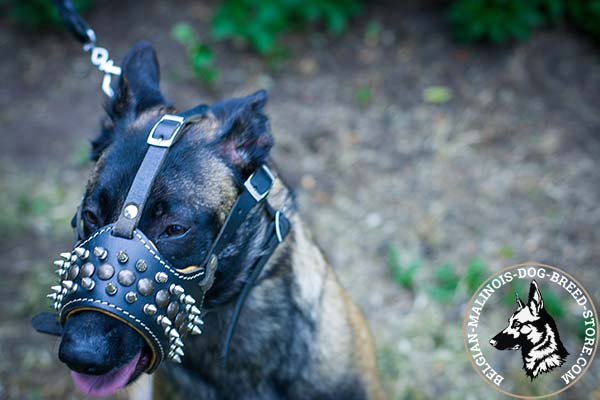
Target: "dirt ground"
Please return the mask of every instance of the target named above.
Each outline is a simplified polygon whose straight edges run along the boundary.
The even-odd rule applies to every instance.
[[[472,259],[483,260],[488,273],[518,262],[534,260],[562,267],[583,282],[598,304],[600,297],[600,206],[600,62],[598,48],[583,37],[563,29],[540,31],[524,43],[504,46],[465,47],[453,42],[439,6],[413,2],[372,2],[344,35],[335,38],[316,32],[285,37],[293,56],[275,71],[254,54],[230,44],[215,44],[222,81],[210,91],[193,79],[183,49],[169,37],[172,25],[182,20],[190,23],[206,38],[213,2],[151,1],[96,2],[87,18],[117,61],[138,38],[153,41],[162,64],[162,91],[181,108],[266,88],[270,94],[268,109],[276,142],[274,157],[288,182],[297,188],[302,212],[343,282],[364,312],[375,336],[384,383],[390,399],[502,399],[473,372],[463,349],[460,320],[470,293],[457,293],[451,305],[438,303],[419,288],[429,284],[437,267],[450,263],[460,277]],[[98,131],[103,100],[99,77],[70,36],[62,31],[39,34],[20,29],[1,16],[0,45],[4,56],[0,65],[0,122],[3,133],[0,168],[0,268],[2,275],[0,282],[0,399],[77,399],[66,368],[56,360],[57,341],[32,332],[28,318],[46,306],[44,295],[52,277],[51,259],[71,243],[68,221],[80,196],[90,166],[84,162],[88,142]],[[419,266],[412,291],[401,287],[391,279],[387,261],[388,248],[397,249],[403,262],[418,260]],[[597,360],[583,380],[561,398],[600,398],[600,368]],[[453,97],[443,104],[431,104],[422,99],[425,88],[442,85],[450,89]]]

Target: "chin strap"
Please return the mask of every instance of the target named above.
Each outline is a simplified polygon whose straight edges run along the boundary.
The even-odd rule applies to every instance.
[[[226,335],[223,344],[221,356],[222,367],[225,368],[228,362],[229,349],[242,308],[249,293],[265,265],[278,246],[285,238],[289,232],[290,228],[290,221],[278,210],[274,210],[267,202],[266,208],[273,221],[269,229],[270,231],[261,256],[256,260],[255,264],[251,267],[249,275],[237,300],[234,311],[228,325]]]

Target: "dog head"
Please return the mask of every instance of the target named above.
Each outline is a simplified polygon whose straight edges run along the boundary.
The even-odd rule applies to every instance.
[[[510,349],[514,350],[526,347],[530,347],[529,344],[535,344],[540,340],[544,331],[544,325],[550,316],[545,312],[542,295],[535,280],[531,281],[528,303],[525,305],[516,293],[517,310],[509,317],[507,327],[490,340],[491,345],[500,350]]]
[[[241,190],[244,180],[266,160],[273,143],[266,117],[262,111],[266,101],[266,92],[260,91],[247,97],[227,100],[208,106],[204,117],[190,127],[170,151],[154,183],[138,226],[174,268],[188,271],[197,267],[204,260],[226,217]],[[146,139],[151,128],[164,114],[175,112],[159,89],[159,68],[154,50],[148,43],[140,42],[129,50],[122,64],[122,72],[115,98],[107,106],[108,116],[103,124],[101,134],[92,144],[92,157],[96,162],[85,191],[81,211],[83,234],[87,236],[105,225],[115,222],[147,148]],[[76,384],[81,391],[98,396],[108,395],[136,379],[147,368],[150,356],[148,346],[138,333],[120,321],[97,311],[81,311],[70,316],[64,326],[58,357],[72,370]],[[205,306],[214,307],[230,301],[239,293],[249,271],[245,270],[259,255],[266,228],[261,210],[255,210],[238,230],[231,245],[224,250],[215,277],[215,281],[205,300]]]

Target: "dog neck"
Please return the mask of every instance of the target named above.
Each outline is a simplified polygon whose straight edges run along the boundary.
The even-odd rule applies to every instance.
[[[540,334],[527,339],[531,340],[531,346],[522,348],[523,367],[528,375],[532,380],[541,374],[548,372],[554,368],[559,367],[564,363],[568,353],[561,342],[554,324],[550,320],[543,324],[543,329]]]

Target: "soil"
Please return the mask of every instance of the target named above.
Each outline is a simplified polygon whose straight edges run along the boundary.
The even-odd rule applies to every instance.
[[[169,37],[172,25],[183,20],[192,24],[201,37],[207,37],[214,2],[152,0],[141,3],[97,1],[86,17],[117,61],[136,40],[149,39],[156,47],[161,65],[163,92],[181,108],[266,88],[270,95],[268,110],[276,140],[274,158],[287,181],[296,188],[302,212],[346,288],[365,313],[376,339],[384,381],[390,398],[494,398],[494,394],[472,371],[462,348],[460,321],[466,297],[459,295],[455,307],[440,305],[420,292],[440,264],[451,263],[461,275],[472,258],[484,260],[488,273],[519,261],[534,260],[561,267],[581,280],[597,301],[600,297],[598,261],[600,257],[600,112],[600,60],[597,46],[575,33],[561,28],[537,32],[526,42],[501,46],[463,46],[453,42],[439,2],[371,2],[343,35],[334,38],[318,31],[291,34],[284,39],[292,55],[277,71],[242,46],[225,43],[214,44],[221,78],[215,89],[208,89],[193,78],[183,48]],[[1,147],[3,174],[0,191],[12,191],[15,180],[46,183],[55,178],[68,200],[58,209],[58,220],[66,220],[74,208],[89,169],[69,161],[97,134],[104,99],[99,87],[101,78],[69,34],[61,30],[40,33],[27,31],[1,16],[0,21],[0,46],[5,57],[0,65],[0,120],[4,137]],[[66,226],[6,230],[0,243],[0,310],[3,320],[0,326],[0,399],[78,399],[65,367],[56,360],[57,341],[32,332],[28,320],[40,305],[51,275],[53,255],[69,246],[71,237]],[[403,262],[419,260],[422,270],[416,275],[413,290],[403,289],[391,279],[386,259],[389,246],[399,249]],[[568,392],[569,398],[600,398],[600,369],[597,362],[576,389]],[[429,104],[422,98],[425,88],[441,85],[451,89],[452,99],[442,104]],[[364,32],[374,20],[383,28],[375,37]],[[24,192],[39,193],[35,184]],[[368,94],[366,99],[357,99],[359,92]]]

